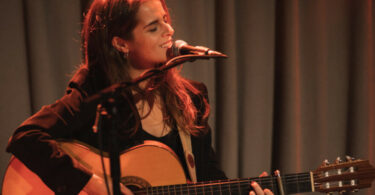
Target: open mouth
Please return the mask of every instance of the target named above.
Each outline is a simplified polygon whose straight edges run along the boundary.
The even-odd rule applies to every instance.
[[[172,43],[173,45],[172,40],[170,40],[164,43],[159,47],[164,48],[168,48],[172,47]]]

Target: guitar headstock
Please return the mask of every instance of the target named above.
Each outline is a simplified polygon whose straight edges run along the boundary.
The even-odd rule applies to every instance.
[[[356,191],[360,189],[365,188],[371,187],[371,183],[375,177],[375,168],[371,165],[370,165],[368,160],[355,160],[350,157],[346,157],[346,161],[342,162],[338,157],[335,162],[331,164],[326,160],[319,168],[313,171],[314,179],[314,186],[316,191],[324,193],[339,192],[347,192]]]

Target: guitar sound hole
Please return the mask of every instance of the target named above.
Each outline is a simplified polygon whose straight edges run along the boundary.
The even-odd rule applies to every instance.
[[[123,184],[127,187],[133,192],[138,192],[135,194],[147,194],[145,193],[141,193],[142,189],[149,187],[151,187],[151,185],[145,180],[139,177],[135,176],[128,176],[121,178],[121,183]]]
[[[140,187],[133,185],[126,185],[127,189],[128,188],[133,192],[135,192],[141,189]]]

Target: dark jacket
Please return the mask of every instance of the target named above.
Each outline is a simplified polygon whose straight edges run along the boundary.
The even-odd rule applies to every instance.
[[[97,148],[97,134],[92,132],[92,126],[95,120],[96,104],[89,105],[83,104],[85,98],[95,93],[89,78],[87,68],[81,67],[74,76],[70,82],[65,95],[53,104],[42,107],[42,109],[22,123],[17,129],[8,144],[7,151],[10,152],[26,165],[32,171],[38,175],[49,188],[58,194],[77,194],[86,184],[91,177],[92,173],[81,166],[73,159],[62,151],[58,146],[56,139],[77,139]],[[224,173],[218,169],[214,152],[211,146],[211,131],[206,120],[197,119],[197,123],[206,127],[208,131],[207,134],[197,137],[191,136],[193,152],[195,160],[198,181],[204,181],[222,179],[226,178]],[[133,113],[130,108],[135,105],[125,98],[120,102],[121,108],[121,113],[128,116],[126,117],[130,119],[122,128],[127,129],[134,127],[137,115],[129,115],[129,113]],[[122,145],[120,149],[125,149],[134,144],[128,133],[124,132],[120,137]],[[203,96],[192,95],[192,100],[199,111],[203,112],[205,108],[202,103]],[[207,89],[202,83],[192,82],[202,93],[207,96]]]

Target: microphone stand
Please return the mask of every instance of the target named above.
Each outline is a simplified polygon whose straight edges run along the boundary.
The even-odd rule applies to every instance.
[[[222,58],[226,58],[226,55],[214,55],[191,54],[187,55],[183,55],[175,57],[171,59],[163,65],[157,68],[155,68],[146,72],[137,78],[130,82],[124,82],[116,84],[102,90],[96,94],[85,99],[84,102],[84,106],[91,106],[101,104],[98,107],[96,120],[94,127],[93,126],[94,131],[103,129],[100,127],[101,123],[96,121],[100,121],[105,117],[110,120],[111,128],[109,128],[109,148],[110,166],[113,190],[113,195],[121,195],[120,186],[120,176],[121,178],[120,160],[119,155],[120,153],[118,141],[118,136],[120,120],[118,116],[118,98],[120,98],[120,92],[123,90],[128,88],[157,75],[161,74],[178,65],[188,61],[194,61],[197,59]],[[105,172],[104,177],[106,178]]]

